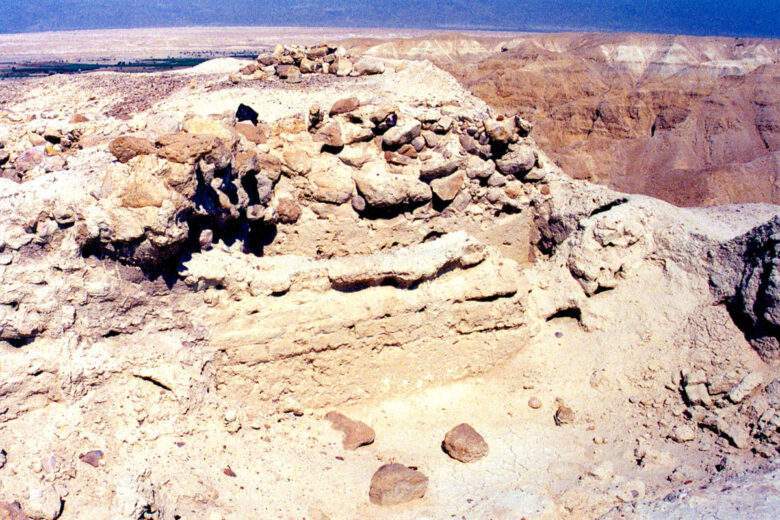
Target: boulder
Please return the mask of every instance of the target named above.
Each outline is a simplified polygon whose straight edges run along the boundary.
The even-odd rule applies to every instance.
[[[416,178],[408,175],[394,174],[387,171],[384,163],[372,162],[365,165],[358,171],[352,174],[358,189],[369,207],[378,208],[390,208],[403,205],[423,203],[432,199],[432,193],[430,187]]]
[[[371,147],[366,143],[362,143],[356,145],[346,146],[338,156],[341,161],[348,165],[356,168],[360,168],[376,157],[371,152]]]
[[[403,118],[398,120],[396,124],[385,133],[383,137],[383,145],[389,148],[397,148],[410,142],[421,134],[421,123],[415,119],[411,118]]]
[[[497,169],[503,174],[521,177],[529,171],[535,166],[537,159],[536,151],[530,146],[526,145],[512,146],[508,153],[495,161]]]
[[[229,164],[230,160],[230,153],[217,137],[210,135],[195,135],[185,132],[180,132],[173,134],[166,134],[157,139],[157,156],[180,164],[193,164],[209,156],[212,162],[217,163],[221,166]]]
[[[355,97],[351,97],[338,100],[333,104],[329,112],[329,116],[333,116],[348,113],[354,111],[360,107],[360,101]]]
[[[340,58],[336,63],[335,74],[340,77],[344,77],[350,75],[353,70],[353,66],[351,61],[345,58]]]
[[[306,74],[310,74],[316,72],[317,66],[317,62],[305,57],[300,61],[299,68],[300,66],[300,72]]]
[[[255,144],[261,144],[266,143],[272,131],[268,125],[261,123],[257,125],[247,122],[241,122],[236,124],[235,128],[236,132]]]
[[[325,419],[331,422],[333,428],[344,433],[343,442],[343,447],[348,450],[355,450],[359,447],[374,443],[375,435],[374,430],[363,422],[353,420],[338,412],[333,411],[326,414]]]
[[[242,103],[238,107],[236,113],[236,118],[237,122],[248,121],[252,123],[253,125],[257,125],[258,123],[259,114],[252,108]]]
[[[221,121],[215,119],[202,117],[191,117],[183,122],[182,129],[187,132],[194,135],[204,135],[213,136],[228,142],[234,139],[234,134],[231,128],[230,128]]]
[[[350,167],[344,164],[334,157],[328,160],[321,159],[315,162],[307,178],[308,178],[312,185],[312,196],[316,201],[337,204],[342,204],[350,201],[353,195],[355,187],[352,177],[352,171]]]
[[[467,424],[463,423],[455,427],[446,434],[442,443],[443,450],[452,458],[461,462],[467,463],[476,461],[486,456],[489,449],[485,440],[474,428]]]
[[[344,146],[341,129],[339,123],[336,121],[330,121],[330,122],[322,126],[313,136],[314,141],[322,143],[327,146],[335,148],[339,148]]]
[[[300,68],[292,65],[278,65],[276,68],[276,72],[278,77],[291,83],[297,83],[302,81]]]
[[[463,186],[464,178],[463,173],[455,173],[455,174],[442,178],[436,179],[431,182],[431,188],[433,193],[437,199],[443,202],[452,202],[458,194]]]
[[[385,72],[385,67],[384,62],[377,58],[368,56],[362,56],[354,65],[354,71],[359,75],[370,75],[381,74]]]
[[[427,181],[451,175],[457,171],[462,163],[461,159],[447,159],[439,154],[434,154],[434,157],[423,163],[420,170],[420,178]]]
[[[505,119],[501,121],[498,121],[494,119],[485,119],[483,122],[485,131],[491,142],[498,144],[508,144],[512,139],[515,132],[514,121],[510,119]]]
[[[126,163],[131,159],[139,155],[144,155],[155,154],[157,151],[153,143],[146,139],[132,136],[122,136],[113,140],[109,145],[109,149],[112,154],[119,162]]]
[[[419,471],[397,463],[382,465],[372,476],[369,494],[370,501],[375,504],[385,506],[401,504],[424,497],[428,484],[428,478]]]

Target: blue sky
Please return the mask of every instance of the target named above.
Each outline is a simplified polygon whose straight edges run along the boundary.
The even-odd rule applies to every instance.
[[[355,0],[348,1],[308,0],[0,0],[0,33],[74,29],[210,25],[276,25],[439,28],[467,28],[552,31],[559,30],[626,31],[719,35],[780,37],[780,0],[468,0],[437,1],[433,0]]]

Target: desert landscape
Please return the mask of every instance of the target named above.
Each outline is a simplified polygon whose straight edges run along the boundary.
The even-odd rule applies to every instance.
[[[238,31],[222,45],[177,44],[160,51],[166,57],[258,51],[255,59],[219,57],[185,69],[134,74],[111,71],[0,80],[0,520],[107,519],[342,519],[775,518],[780,506],[780,270],[780,206],[774,205],[778,155],[777,41],[582,34],[399,33],[343,30],[327,35]],[[162,56],[108,45],[61,59],[94,62]],[[56,60],[42,52],[23,62]],[[91,40],[94,35],[73,33],[68,41]],[[0,53],[13,39],[0,35]]]

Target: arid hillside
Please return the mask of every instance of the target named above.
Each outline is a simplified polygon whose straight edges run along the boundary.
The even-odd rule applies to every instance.
[[[521,112],[536,125],[537,140],[570,175],[606,184],[623,191],[651,195],[679,205],[693,206],[740,202],[778,202],[780,195],[776,181],[780,166],[780,41],[641,35],[561,34],[487,38],[447,34],[422,38],[352,42],[370,54],[398,58],[429,59],[457,77],[472,92],[500,111]]]

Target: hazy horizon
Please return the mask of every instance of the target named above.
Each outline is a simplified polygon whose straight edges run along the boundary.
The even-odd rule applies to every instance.
[[[646,0],[641,4],[633,0],[528,0],[521,4],[515,1],[457,0],[442,2],[426,2],[419,0],[404,0],[332,2],[324,0],[272,1],[264,0],[160,0],[153,3],[143,0],[0,0],[9,16],[0,17],[0,33],[22,33],[52,31],[170,27],[211,27],[218,26],[398,28],[444,30],[474,30],[547,32],[566,31],[631,32],[780,38],[780,2],[768,6],[757,0],[739,0],[729,3],[713,0],[682,0],[678,2]]]

